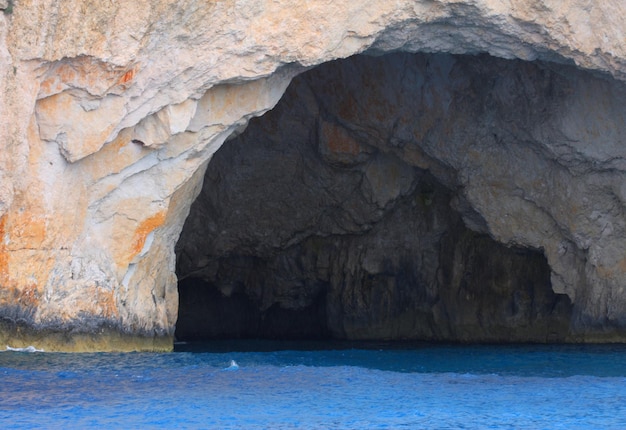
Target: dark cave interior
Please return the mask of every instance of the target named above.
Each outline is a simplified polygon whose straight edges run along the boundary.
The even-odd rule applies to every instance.
[[[359,56],[324,64],[295,78],[274,110],[250,121],[246,131],[226,142],[214,155],[208,167],[202,191],[194,203],[176,248],[180,299],[176,338],[185,341],[232,338],[455,341],[462,342],[559,342],[566,338],[573,306],[567,296],[552,292],[549,265],[541,250],[501,244],[490,237],[486,223],[465,199],[455,163],[437,156],[432,147],[457,142],[488,142],[488,148],[504,140],[518,146],[524,138],[524,121],[534,121],[533,110],[556,103],[559,97],[559,75],[545,65],[477,56],[396,53],[378,57]],[[531,87],[541,94],[521,103]]]

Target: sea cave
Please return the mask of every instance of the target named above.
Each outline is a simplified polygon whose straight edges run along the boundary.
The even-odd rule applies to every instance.
[[[468,55],[395,53],[378,56],[361,55],[320,65],[295,77],[277,106],[265,115],[251,120],[246,129],[231,138],[215,153],[208,166],[201,191],[192,206],[176,248],[180,298],[176,339],[186,341],[232,338],[454,341],[459,342],[563,342],[570,339],[573,319],[579,318],[570,294],[553,285],[556,279],[541,238],[552,227],[544,215],[558,209],[571,168],[556,159],[551,146],[563,132],[564,106],[570,103],[581,71],[563,64],[498,59],[487,55]]]

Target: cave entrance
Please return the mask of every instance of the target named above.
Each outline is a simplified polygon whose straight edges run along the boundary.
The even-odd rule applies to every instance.
[[[571,312],[569,298],[552,292],[549,265],[540,250],[502,245],[489,237],[485,221],[465,198],[459,166],[469,162],[488,170],[490,151],[515,151],[526,138],[523,126],[558,97],[558,77],[544,65],[487,57],[397,53],[378,57],[360,56],[325,64],[295,78],[276,108],[251,122],[245,132],[224,144],[209,163],[202,191],[192,207],[176,249],[180,299],[176,336],[179,341],[227,338],[318,339],[488,341],[558,341],[566,338]]]

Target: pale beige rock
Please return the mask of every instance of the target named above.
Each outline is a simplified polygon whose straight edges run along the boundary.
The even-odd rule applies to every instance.
[[[498,57],[566,62],[626,80],[626,4],[610,0],[561,2],[552,0],[502,1],[487,0],[370,2],[365,0],[314,2],[156,0],[87,2],[83,0],[22,0],[14,2],[12,13],[0,13],[0,287],[0,303],[3,319],[32,327],[90,331],[103,324],[133,334],[171,336],[175,319],[176,297],[173,248],[211,155],[231,134],[240,130],[252,116],[260,115],[276,103],[293,75],[305,68],[361,52],[380,53],[392,50],[490,54]],[[626,270],[622,218],[585,208],[592,234],[570,223],[578,249],[588,249],[589,264],[580,267],[582,256],[572,257],[566,241],[544,244],[554,270],[554,287],[578,298],[578,273],[570,270],[573,264],[597,283],[590,295],[622,296]],[[537,244],[521,223],[519,230],[488,218],[489,230],[499,241]],[[621,131],[615,130],[615,146],[592,156],[623,170]],[[468,201],[482,212],[510,190],[496,190],[488,196],[468,192]],[[624,181],[616,179],[610,184],[601,183],[614,189],[624,205]],[[588,128],[590,145],[576,141],[580,151],[592,150],[596,131]],[[527,218],[538,224],[552,222],[528,211]],[[626,310],[621,306],[610,311],[621,318]],[[571,132],[580,133],[574,117]]]

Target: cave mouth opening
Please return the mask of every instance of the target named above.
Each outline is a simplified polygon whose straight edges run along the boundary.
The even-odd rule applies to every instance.
[[[525,121],[533,121],[533,109],[551,105],[558,96],[558,76],[545,65],[477,56],[396,53],[377,57],[357,56],[324,64],[295,78],[276,107],[263,116],[252,120],[245,131],[224,144],[213,157],[206,173],[202,190],[193,205],[176,248],[180,298],[176,338],[179,342],[218,339],[281,339],[398,340],[478,342],[557,342],[566,340],[572,311],[569,297],[552,292],[549,266],[541,250],[501,245],[488,235],[485,219],[463,197],[463,177],[455,166],[486,151],[507,151],[520,147]],[[443,158],[440,153],[457,151],[462,147],[468,152]],[[488,167],[489,159],[475,161]]]

